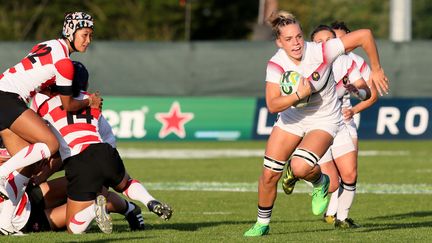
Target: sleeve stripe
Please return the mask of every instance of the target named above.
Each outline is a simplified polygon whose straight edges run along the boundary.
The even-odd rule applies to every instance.
[[[272,61],[269,61],[268,64],[268,66],[277,70],[281,73],[281,74],[285,72],[283,68],[278,64]]]

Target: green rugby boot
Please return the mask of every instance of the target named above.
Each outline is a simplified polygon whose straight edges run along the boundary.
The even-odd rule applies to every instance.
[[[244,236],[249,237],[254,237],[267,235],[269,232],[270,228],[268,224],[261,224],[257,222],[256,222],[254,226],[249,229],[249,230],[244,233]]]
[[[312,211],[314,215],[318,215],[323,214],[327,207],[329,202],[329,199],[328,192],[330,181],[329,177],[325,174],[322,174],[324,178],[323,177],[324,182],[320,185],[313,188],[312,197]]]
[[[287,167],[285,172],[284,177],[282,181],[282,187],[285,193],[285,194],[289,195],[293,192],[296,182],[300,180],[299,179],[295,177],[293,173],[290,164],[290,160],[287,164]]]
[[[353,219],[349,218],[344,219],[346,220],[340,220],[336,219],[335,224],[334,223],[336,229],[353,229],[360,228],[361,226],[355,223]]]

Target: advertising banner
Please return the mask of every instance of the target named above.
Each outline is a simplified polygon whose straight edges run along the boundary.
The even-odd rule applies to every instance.
[[[190,98],[152,98],[130,97],[104,97],[104,101],[103,114],[112,127],[114,133],[119,140],[244,140],[251,139],[252,127],[252,122],[255,110],[256,98],[202,98],[198,97]]]
[[[432,129],[429,121],[429,117],[432,110],[432,99],[426,98],[420,99],[400,98],[384,99],[379,100],[371,107],[355,117],[356,124],[358,124],[358,134],[360,139],[432,139]],[[257,100],[257,104],[254,121],[254,128],[253,139],[264,139],[268,137],[277,115],[269,113],[265,104],[265,100],[261,98]],[[355,100],[353,103],[357,103]]]

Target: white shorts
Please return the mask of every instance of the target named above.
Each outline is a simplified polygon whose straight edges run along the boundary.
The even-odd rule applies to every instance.
[[[301,121],[297,121],[286,116],[279,116],[274,126],[278,127],[285,131],[300,137],[304,137],[306,133],[307,133],[313,130],[322,130],[328,133],[333,137],[335,137],[339,129],[340,124],[323,121],[307,122]]]
[[[12,225],[16,228],[14,229],[21,230],[26,225],[29,219],[31,211],[31,204],[28,197],[27,193],[24,193],[14,213],[12,221]],[[1,211],[3,207],[3,203],[4,202],[0,203],[0,211]]]
[[[332,161],[337,158],[350,152],[355,151],[355,146],[348,130],[347,125],[343,124],[344,125],[341,125],[337,134],[335,138],[334,139],[333,143],[323,156],[321,158],[318,163],[319,164],[323,164]]]
[[[355,119],[350,119],[350,120],[345,122],[346,125],[349,133],[352,139],[356,139],[358,138],[357,131],[357,126],[354,120]]]

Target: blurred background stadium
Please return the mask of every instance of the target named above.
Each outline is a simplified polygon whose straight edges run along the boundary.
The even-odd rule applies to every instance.
[[[384,1],[364,0],[330,0],[326,1],[300,0],[239,0],[233,1],[223,0],[134,0],[112,1],[97,0],[87,1],[68,0],[8,1],[2,0],[0,6],[1,17],[0,28],[0,64],[3,70],[19,61],[35,42],[59,37],[64,12],[82,10],[94,15],[96,25],[94,41],[85,55],[72,54],[72,58],[82,61],[91,73],[91,90],[100,90],[105,99],[104,113],[114,128],[117,138],[125,140],[245,140],[266,138],[275,116],[267,113],[263,102],[265,69],[266,63],[275,50],[270,31],[265,19],[274,9],[284,9],[292,12],[300,19],[306,38],[315,26],[337,20],[346,22],[351,29],[366,28],[372,29],[376,37],[383,66],[391,81],[391,92],[360,117],[360,139],[429,139],[432,134],[429,123],[430,97],[432,90],[430,68],[432,57],[432,4],[430,0],[388,0]]]
[[[119,216],[114,216],[116,235],[90,234],[71,236],[64,233],[40,233],[12,241],[115,241],[184,242],[243,242],[242,233],[255,221],[257,179],[260,173],[265,142],[275,118],[275,114],[269,114],[264,103],[264,83],[266,63],[276,50],[265,18],[274,8],[292,11],[300,19],[306,37],[317,24],[345,21],[351,29],[370,28],[376,37],[383,66],[391,82],[391,93],[381,98],[373,107],[361,114],[359,132],[360,140],[358,194],[350,215],[363,226],[360,230],[347,233],[333,230],[332,226],[321,223],[310,212],[309,188],[302,184],[297,187],[295,196],[278,198],[273,215],[271,235],[259,241],[278,242],[289,240],[300,242],[345,241],[378,242],[431,242],[432,213],[429,205],[432,199],[431,154],[430,148],[432,132],[429,116],[432,109],[431,65],[432,61],[432,0],[426,0],[126,0],[24,0],[16,1],[0,0],[0,68],[5,70],[23,58],[36,42],[59,37],[65,11],[87,11],[95,18],[95,33],[93,43],[85,54],[73,54],[72,58],[83,62],[90,71],[91,91],[100,90],[104,98],[103,111],[119,140],[119,150],[131,175],[140,180],[157,197],[170,203],[176,211],[170,222],[162,222],[148,212],[143,213],[149,230],[142,232],[129,232],[126,222]]]

